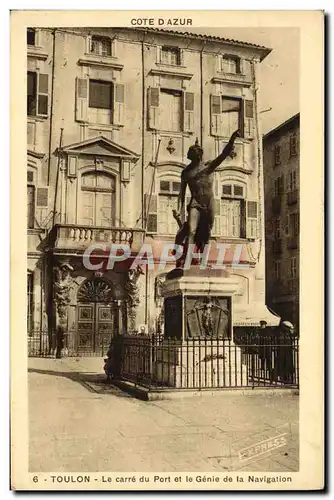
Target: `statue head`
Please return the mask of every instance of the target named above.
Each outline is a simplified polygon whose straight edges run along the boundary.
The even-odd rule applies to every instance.
[[[187,156],[188,159],[195,162],[198,161],[202,160],[203,154],[203,150],[199,144],[198,138],[196,138],[195,144],[189,148]]]

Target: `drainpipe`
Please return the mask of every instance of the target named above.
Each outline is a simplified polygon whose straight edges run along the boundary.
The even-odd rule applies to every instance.
[[[203,44],[202,49],[200,53],[200,142],[202,149],[203,147],[204,128],[203,113],[203,55],[204,47],[206,42],[204,40]]]
[[[53,124],[53,115],[54,95],[54,91],[55,69],[55,50],[56,32],[56,28],[53,31],[53,43],[52,66],[52,71],[50,104],[50,119],[49,136],[48,159],[48,165],[47,184],[49,187],[50,183],[51,161],[52,146]]]
[[[145,216],[144,203],[144,184],[145,162],[145,137],[146,109],[145,102],[146,96],[145,73],[145,47],[144,42],[146,34],[145,30],[142,40],[142,162],[141,164],[142,168],[141,191],[141,212],[142,228],[145,228],[146,224]],[[147,324],[148,322],[148,299],[149,277],[149,273],[148,266],[146,266],[145,279],[145,306],[144,323]],[[146,233],[143,234],[146,235]]]

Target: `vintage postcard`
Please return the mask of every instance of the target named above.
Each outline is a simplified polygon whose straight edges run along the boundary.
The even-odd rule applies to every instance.
[[[15,490],[162,490],[319,490],[324,488],[324,336],[323,324],[324,160],[324,13],[319,11],[13,11],[11,15],[11,346],[12,425],[11,434],[11,487]]]

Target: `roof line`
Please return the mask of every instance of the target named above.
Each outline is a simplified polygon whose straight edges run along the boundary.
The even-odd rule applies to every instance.
[[[270,136],[275,134],[278,131],[283,128],[290,123],[300,118],[300,112],[297,113],[276,127],[265,134],[263,135],[263,139],[265,139]]]
[[[210,35],[201,34],[185,31],[170,30],[158,28],[132,27],[122,27],[122,29],[137,31],[141,31],[150,33],[169,34],[176,36],[188,37],[189,38],[207,41],[218,42],[223,42],[227,44],[236,45],[248,48],[253,48],[263,52],[263,54],[260,59],[262,61],[273,49],[264,46],[248,42],[232,39]]]

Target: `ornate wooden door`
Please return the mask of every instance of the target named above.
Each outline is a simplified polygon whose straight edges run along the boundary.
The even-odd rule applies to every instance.
[[[87,280],[80,288],[78,292],[78,339],[77,337],[78,348],[81,352],[104,353],[110,342],[111,338],[115,336],[118,332],[119,327],[118,322],[118,308],[112,296],[112,289],[110,285],[106,280],[100,279],[94,279],[92,280]]]

